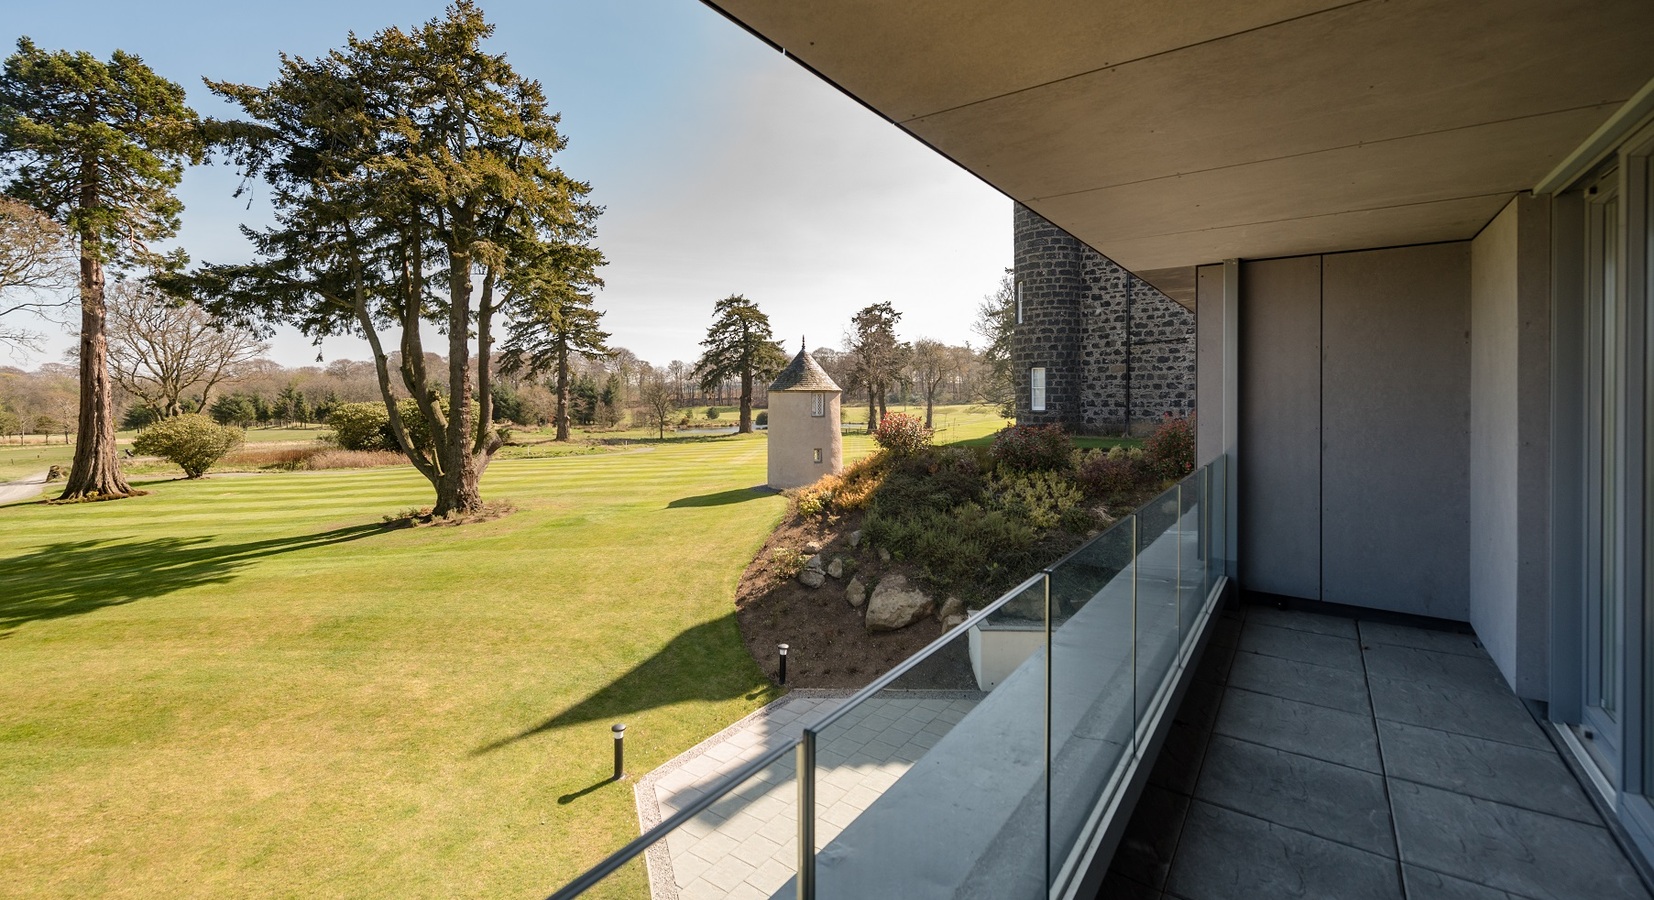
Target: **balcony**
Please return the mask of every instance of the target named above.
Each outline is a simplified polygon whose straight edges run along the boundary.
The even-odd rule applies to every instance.
[[[1301,897],[1647,897],[1642,880],[1542,727],[1515,697],[1472,635],[1417,627],[1253,606],[1223,609],[1228,484],[1222,458],[979,612],[921,653],[854,695],[796,691],[646,776],[637,787],[645,834],[554,896],[606,895],[605,882],[622,867],[644,867],[655,898],[1078,897],[1170,898]]]

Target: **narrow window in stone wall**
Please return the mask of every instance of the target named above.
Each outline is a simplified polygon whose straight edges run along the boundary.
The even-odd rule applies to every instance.
[[[1030,382],[1031,388],[1030,407],[1032,411],[1041,412],[1046,410],[1046,370],[1042,367],[1036,367],[1030,369]]]
[[[814,451],[814,456],[813,461],[818,464],[823,462],[823,450],[817,447]]]
[[[811,415],[814,417],[822,417],[826,415],[826,395],[821,393],[813,393],[811,397]]]
[[[1015,301],[1016,305],[1015,318],[1015,324],[1022,324],[1024,319],[1024,287],[1023,282],[1017,281],[1015,288]]]

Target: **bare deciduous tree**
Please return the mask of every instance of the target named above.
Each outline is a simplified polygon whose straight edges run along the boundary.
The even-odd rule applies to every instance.
[[[664,440],[664,430],[677,408],[675,393],[665,370],[649,366],[645,362],[640,372],[639,396],[645,412],[648,423],[656,427],[660,438]]]
[[[933,413],[936,396],[940,388],[956,371],[957,357],[953,348],[933,339],[924,338],[913,341],[910,354],[911,373],[915,384],[925,398],[925,428],[933,428]]]
[[[269,349],[254,334],[242,328],[219,321],[194,304],[181,304],[141,283],[120,282],[107,291],[109,344],[108,359],[111,373],[122,388],[164,417],[180,415],[185,396],[199,397],[199,409],[207,409],[213,389]]]
[[[26,313],[44,314],[68,306],[75,298],[65,293],[76,284],[75,258],[61,227],[43,214],[20,202],[0,196],[0,344],[33,349],[39,349],[39,334],[17,324],[16,316]]]

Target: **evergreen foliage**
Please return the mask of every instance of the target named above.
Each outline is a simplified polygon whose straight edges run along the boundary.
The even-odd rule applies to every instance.
[[[0,73],[0,170],[6,177],[0,190],[38,210],[63,227],[76,246],[80,260],[80,384],[79,439],[63,498],[122,497],[131,494],[115,455],[115,403],[107,362],[107,320],[105,304],[105,267],[157,269],[182,265],[182,253],[163,256],[152,248],[177,233],[182,205],[174,194],[186,162],[200,159],[202,143],[198,117],[186,104],[182,87],[158,75],[137,56],[117,50],[106,63],[86,52],[44,51],[24,36]]]
[[[245,435],[242,429],[218,424],[208,417],[194,412],[163,419],[148,427],[134,440],[133,449],[140,454],[161,457],[179,465],[189,479],[198,479],[225,455],[243,444]]]
[[[774,340],[768,316],[761,311],[754,302],[738,294],[716,301],[713,321],[702,344],[705,349],[694,370],[703,391],[713,391],[725,380],[739,378],[741,383],[738,433],[752,433],[752,403],[754,379],[770,379],[787,365],[788,359],[780,343]]]

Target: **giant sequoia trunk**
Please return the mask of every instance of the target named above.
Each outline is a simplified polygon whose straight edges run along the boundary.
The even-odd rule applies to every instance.
[[[565,442],[570,439],[570,413],[569,408],[570,390],[569,352],[567,346],[558,348],[558,360],[556,390],[555,425],[556,426],[555,441]]]
[[[113,392],[107,366],[107,340],[104,271],[96,252],[95,239],[83,233],[80,266],[80,292],[82,321],[79,348],[80,380],[80,406],[78,418],[78,437],[69,478],[60,499],[109,499],[129,496],[132,491],[121,473],[116,453]]]
[[[739,416],[738,433],[745,434],[753,433],[752,416],[752,398],[753,376],[751,367],[742,371],[741,386],[741,392],[739,400]]]

